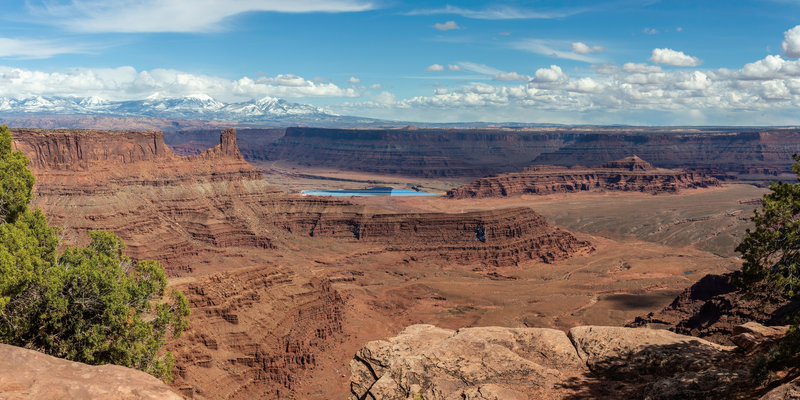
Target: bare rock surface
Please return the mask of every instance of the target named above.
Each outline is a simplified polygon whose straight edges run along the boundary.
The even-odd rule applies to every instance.
[[[760,400],[796,400],[800,399],[800,377],[788,383],[782,385],[770,391],[760,398]]]
[[[417,396],[426,399],[514,399],[619,398],[624,397],[658,399],[723,398],[734,391],[749,375],[734,361],[737,347],[721,345],[704,340],[657,329],[596,326],[573,327],[566,335],[563,331],[543,328],[519,328],[483,327],[448,330],[429,325],[415,325],[406,328],[395,337],[366,344],[351,361],[351,399],[408,399]]]
[[[169,387],[156,378],[138,370],[114,365],[93,366],[61,359],[23,348],[0,344],[0,396],[4,399],[112,399],[116,400],[131,399],[182,399],[178,395],[171,391]]]

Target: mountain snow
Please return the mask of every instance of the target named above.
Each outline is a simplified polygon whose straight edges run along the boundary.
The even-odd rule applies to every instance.
[[[143,100],[125,101],[108,101],[96,96],[82,98],[78,97],[49,97],[37,96],[23,99],[0,97],[0,111],[7,113],[66,114],[82,114],[120,116],[155,117],[178,119],[199,119],[238,122],[266,122],[319,121],[340,117],[335,114],[311,105],[289,102],[285,100],[271,97],[266,97],[245,102],[226,104],[205,94],[195,94],[177,98],[165,98],[156,93]]]

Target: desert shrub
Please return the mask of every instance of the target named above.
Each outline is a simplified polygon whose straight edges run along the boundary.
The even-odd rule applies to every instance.
[[[30,210],[28,204],[32,198],[33,176],[27,166],[28,160],[21,152],[11,150],[11,135],[6,126],[0,126],[0,214],[0,342],[33,349],[55,356],[91,364],[116,364],[136,368],[170,381],[174,360],[173,355],[160,350],[167,338],[179,336],[188,322],[188,303],[183,294],[175,290],[166,295],[167,282],[163,267],[156,261],[134,262],[123,255],[124,243],[115,235],[109,232],[89,231],[91,242],[87,247],[69,247],[59,254],[56,230],[48,225],[45,217],[40,210]]]

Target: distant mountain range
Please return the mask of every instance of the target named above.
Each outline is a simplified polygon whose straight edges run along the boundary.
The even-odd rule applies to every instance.
[[[238,103],[225,103],[203,94],[175,98],[164,98],[153,96],[144,100],[124,101],[107,101],[97,97],[52,97],[38,96],[21,99],[0,97],[0,114],[92,115],[98,115],[122,117],[151,117],[188,120],[203,120],[265,124],[287,124],[332,125],[373,124],[381,121],[373,119],[338,115],[318,107],[270,97]]]

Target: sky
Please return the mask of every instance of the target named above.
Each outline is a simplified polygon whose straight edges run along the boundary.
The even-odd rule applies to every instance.
[[[95,97],[111,101],[206,94],[226,103],[271,97],[319,106],[337,114],[422,122],[519,122],[585,124],[682,125],[800,125],[800,0],[724,1],[684,0],[502,1],[298,0],[0,0],[0,97],[68,96]]]

